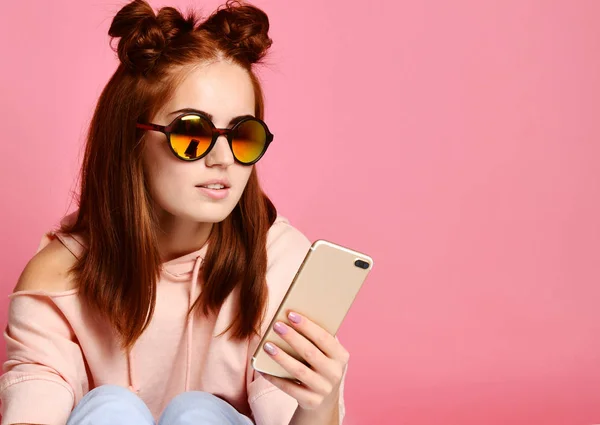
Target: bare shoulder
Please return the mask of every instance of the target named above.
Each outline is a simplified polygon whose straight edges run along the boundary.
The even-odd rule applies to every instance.
[[[76,288],[76,283],[69,271],[76,262],[75,256],[56,238],[34,255],[27,264],[20,276],[16,286],[13,292],[24,291],[37,291],[58,292],[70,290]]]

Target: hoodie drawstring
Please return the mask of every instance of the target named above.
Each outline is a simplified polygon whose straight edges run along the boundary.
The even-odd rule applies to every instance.
[[[185,387],[185,392],[189,391],[190,385],[190,380],[192,357],[193,328],[193,324],[195,315],[193,311],[188,317],[187,336],[187,349],[186,364]],[[199,256],[196,260],[194,266],[190,291],[188,311],[192,306],[196,298],[196,289],[198,285],[198,278],[200,267],[202,264],[203,258]]]
[[[185,392],[189,391],[190,387],[190,381],[192,357],[193,329],[193,325],[195,313],[191,313],[187,319],[187,335],[185,383]],[[198,256],[195,261],[193,269],[191,285],[189,294],[188,307],[188,311],[192,306],[197,296],[196,294],[198,283],[199,271],[203,261],[203,256]],[[139,393],[139,390],[135,383],[136,382],[134,371],[132,349],[129,349],[127,358],[128,362],[128,366],[129,390],[135,393]]]
[[[134,385],[134,380],[135,382],[132,362],[133,364],[132,353],[132,349],[128,349],[128,369],[129,381],[130,385],[128,386],[129,390],[135,393],[139,392],[137,388]]]

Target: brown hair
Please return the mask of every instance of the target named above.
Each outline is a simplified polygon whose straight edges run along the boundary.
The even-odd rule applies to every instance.
[[[123,348],[130,348],[145,330],[153,315],[161,263],[156,234],[158,224],[142,162],[144,143],[143,133],[135,127],[137,120],[150,120],[173,92],[188,70],[208,61],[226,60],[239,65],[248,71],[255,91],[255,115],[262,119],[264,115],[264,101],[261,86],[251,67],[262,59],[272,42],[268,36],[269,22],[266,14],[252,5],[229,1],[200,24],[192,11],[185,17],[173,7],[164,7],[156,14],[145,0],[134,0],[122,8],[113,19],[109,32],[112,39],[119,39],[116,51],[121,62],[100,96],[90,125],[82,167],[78,215],[72,226],[65,226],[59,231],[80,234],[86,239],[87,249],[72,269],[83,301],[91,310],[106,318],[120,337]],[[243,339],[256,333],[263,318],[267,295],[265,278],[267,265],[266,241],[267,233],[277,214],[273,204],[261,188],[254,168],[243,194],[231,214],[222,222],[214,224],[209,239],[209,246],[201,273],[204,281],[201,295],[188,312],[216,313],[233,290],[238,292],[238,313],[228,329],[234,338]]]

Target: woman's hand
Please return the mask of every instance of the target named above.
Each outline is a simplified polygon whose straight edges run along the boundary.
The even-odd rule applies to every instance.
[[[339,393],[339,388],[345,367],[349,359],[349,354],[336,338],[328,332],[305,317],[291,311],[288,316],[291,326],[278,321],[274,326],[275,332],[293,348],[310,366],[309,367],[286,353],[270,341],[264,344],[264,350],[291,375],[298,380],[301,384],[285,379],[266,374],[261,374],[267,380],[297,400],[299,408],[306,410],[315,410],[325,405],[337,408]]]

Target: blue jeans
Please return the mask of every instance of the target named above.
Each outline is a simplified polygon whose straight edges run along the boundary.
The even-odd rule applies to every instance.
[[[66,425],[154,425],[154,419],[150,411],[143,401],[134,393],[123,387],[112,385],[103,385],[95,388],[86,394],[73,410]],[[188,391],[180,394],[173,398],[164,410],[157,425],[252,425],[253,423],[249,418],[241,414],[232,406],[225,401],[209,393],[197,391]]]

